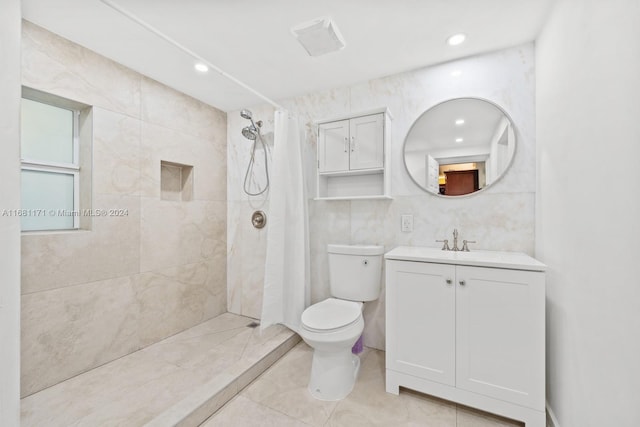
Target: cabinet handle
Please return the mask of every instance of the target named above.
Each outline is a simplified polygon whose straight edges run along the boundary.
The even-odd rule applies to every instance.
[[[459,281],[459,283],[461,286],[465,286],[466,284],[467,283],[463,280]]]
[[[353,136],[351,136],[351,152],[354,152],[355,150],[355,137]]]
[[[446,283],[447,285],[451,285],[452,283],[452,279],[446,279]]]
[[[348,147],[347,149],[348,143],[348,137],[344,137],[344,152],[347,153],[348,151]]]

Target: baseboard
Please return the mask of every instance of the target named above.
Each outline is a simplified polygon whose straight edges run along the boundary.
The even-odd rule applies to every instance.
[[[548,427],[560,427],[560,425],[555,414],[551,408],[549,403],[550,402],[546,401],[546,409],[548,416]]]

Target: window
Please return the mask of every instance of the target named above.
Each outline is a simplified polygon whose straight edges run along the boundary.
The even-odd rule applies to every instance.
[[[83,116],[87,117],[89,109],[86,105],[30,89],[24,87],[21,111],[21,173],[22,205],[19,213],[23,231],[64,230],[78,229],[81,225],[80,209],[81,205],[80,196],[81,165],[79,157],[81,140],[80,129]]]

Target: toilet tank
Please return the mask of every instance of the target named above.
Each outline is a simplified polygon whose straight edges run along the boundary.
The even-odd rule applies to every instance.
[[[378,299],[381,290],[382,262],[384,250],[384,246],[360,245],[333,245],[328,245],[329,277],[331,295],[336,298],[355,301],[370,301]]]

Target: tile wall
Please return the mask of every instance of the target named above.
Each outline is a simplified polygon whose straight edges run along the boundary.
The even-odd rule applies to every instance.
[[[93,156],[92,209],[126,209],[126,216],[93,217],[91,230],[25,234],[22,238],[22,396],[27,395],[151,344],[226,311],[226,174],[226,114],[167,87],[28,22],[24,22],[22,46],[23,85],[71,99],[93,106]],[[192,201],[161,201],[161,161],[193,166]]]
[[[298,114],[306,132],[306,138],[302,141],[310,214],[311,274],[312,303],[329,297],[326,245],[330,243],[379,244],[389,250],[398,245],[436,246],[435,240],[450,237],[454,228],[458,229],[462,238],[477,241],[476,249],[521,251],[533,255],[534,243],[535,150],[535,76],[533,43],[511,48],[353,85],[278,101],[286,108]],[[446,199],[426,193],[415,185],[404,169],[402,154],[404,138],[412,124],[422,113],[435,104],[455,97],[478,97],[490,100],[499,105],[511,116],[517,128],[517,145],[514,162],[504,178],[489,189],[474,195],[452,199]],[[316,130],[312,124],[314,120],[364,111],[383,106],[388,107],[393,115],[391,136],[392,190],[393,201],[315,201]],[[250,226],[250,213],[256,209],[268,210],[268,196],[248,197],[242,192],[242,184],[248,160],[250,144],[239,132],[246,124],[237,111],[228,114],[228,175],[227,179],[228,211],[227,259],[228,263],[228,308],[232,312],[260,318],[267,229],[257,230]],[[379,300],[365,305],[365,345],[384,350],[384,292]],[[265,105],[252,107],[254,118],[265,122],[264,133],[268,141],[273,141],[273,108]],[[404,234],[400,229],[401,214],[414,214],[414,232]],[[463,72],[458,78],[451,75],[454,69]]]

